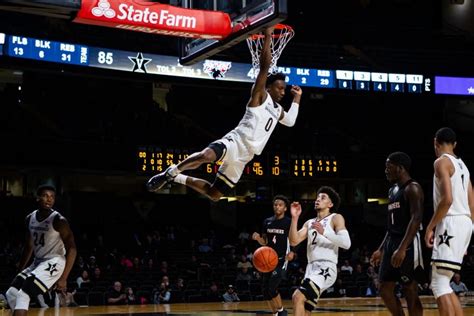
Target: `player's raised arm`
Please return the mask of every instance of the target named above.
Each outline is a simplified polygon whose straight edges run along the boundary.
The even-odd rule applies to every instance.
[[[270,68],[272,56],[271,53],[271,48],[272,36],[274,28],[273,26],[265,29],[264,33],[265,35],[264,41],[260,56],[260,65],[259,72],[257,76],[251,92],[251,97],[248,104],[249,107],[254,107],[258,106],[263,103],[266,96],[265,86],[266,88],[266,82]]]
[[[293,202],[291,205],[291,216],[292,216],[290,229],[289,232],[289,238],[290,244],[291,246],[295,246],[297,245],[307,238],[307,231],[308,227],[307,222],[304,224],[302,228],[298,231],[297,227],[299,216],[300,216],[302,211],[299,202]]]
[[[290,127],[294,126],[299,110],[299,105],[301,100],[302,90],[299,86],[295,85],[293,85],[291,89],[291,92],[293,96],[293,101],[290,108],[288,112],[284,111],[283,110],[279,122],[284,125]]]

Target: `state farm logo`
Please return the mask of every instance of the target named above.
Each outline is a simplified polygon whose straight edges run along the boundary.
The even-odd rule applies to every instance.
[[[164,9],[155,11],[151,10],[147,7],[144,10],[139,7],[135,7],[126,3],[121,3],[118,7],[118,13],[116,16],[116,11],[112,8],[108,0],[99,0],[97,6],[92,9],[92,14],[97,17],[105,17],[111,19],[116,17],[117,19],[134,23],[142,23],[158,25],[164,25],[172,27],[179,27],[191,29],[196,28],[197,22],[196,17],[176,14]]]
[[[106,0],[99,0],[98,5],[92,9],[92,14],[97,17],[101,17],[103,16],[107,18],[114,18],[116,14],[115,10],[112,9],[110,3]]]

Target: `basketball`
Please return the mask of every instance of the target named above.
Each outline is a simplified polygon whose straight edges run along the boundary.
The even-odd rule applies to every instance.
[[[273,271],[276,267],[278,263],[278,256],[276,252],[273,248],[266,246],[262,246],[255,251],[253,255],[252,261],[255,268],[260,272],[265,273]]]

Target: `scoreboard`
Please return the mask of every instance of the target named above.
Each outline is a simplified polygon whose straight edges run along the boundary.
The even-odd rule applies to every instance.
[[[168,76],[202,79],[253,83],[256,77],[256,73],[250,64],[208,59],[189,66],[180,65],[177,56],[158,55],[145,52],[128,51],[61,42],[0,33],[0,60],[5,56],[10,57],[78,66],[151,75]],[[368,71],[362,71],[354,69],[320,69],[285,66],[279,66],[277,71],[286,75],[287,84],[324,89],[347,90],[366,92],[402,94],[429,94],[462,95],[470,96],[474,95],[474,78],[434,76],[412,73]]]
[[[3,42],[0,41],[0,53],[10,57],[72,65],[143,74],[241,82],[254,82],[256,74],[251,64],[208,59],[189,66],[180,65],[177,56],[158,55],[145,52],[137,52],[95,47],[79,44],[74,44],[0,33],[3,37]],[[411,93],[415,94],[426,93],[433,93],[433,78],[421,74],[401,73],[397,72],[391,73],[342,69],[336,70],[293,67],[289,66],[279,66],[278,71],[286,75],[286,80],[288,84],[325,89],[331,89],[396,93]]]
[[[335,157],[330,155],[296,154],[276,153],[266,153],[255,157],[247,165],[244,169],[243,176],[247,176],[259,178],[271,177],[278,178],[284,178],[293,177],[300,178],[323,177],[337,175],[339,172],[339,163]],[[137,172],[142,175],[152,175],[164,171],[168,167],[182,161],[195,151],[178,149],[164,149],[154,146],[139,146],[136,153],[137,165]],[[215,164],[203,164],[197,172],[203,174],[216,174],[221,163],[220,161]]]

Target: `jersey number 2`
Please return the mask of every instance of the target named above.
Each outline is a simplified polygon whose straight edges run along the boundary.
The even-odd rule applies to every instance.
[[[317,241],[316,243],[316,240],[318,233],[315,231],[312,232],[313,238],[311,244],[314,245],[316,245]]]
[[[34,241],[34,246],[39,246],[43,247],[45,243],[44,238],[44,233],[39,233],[35,232],[33,233]]]

